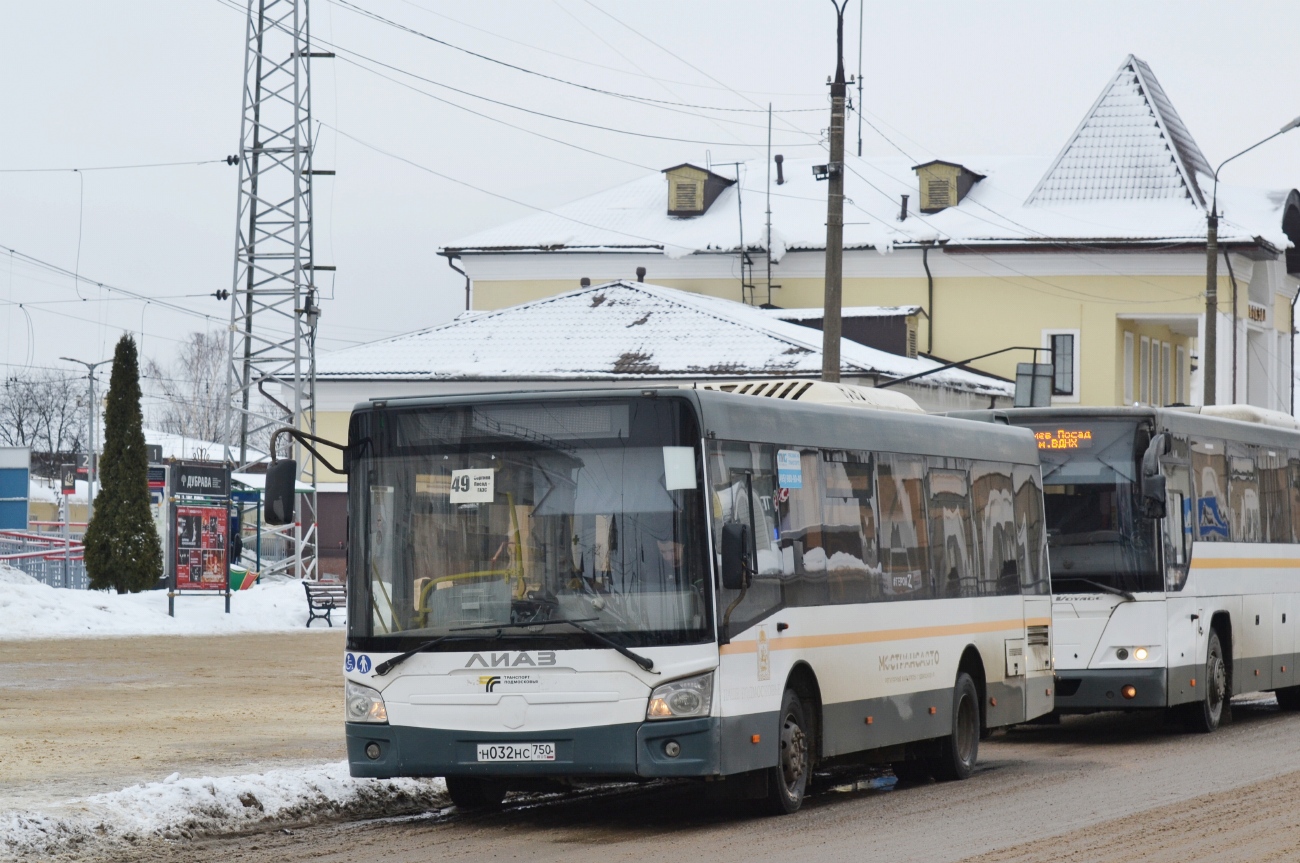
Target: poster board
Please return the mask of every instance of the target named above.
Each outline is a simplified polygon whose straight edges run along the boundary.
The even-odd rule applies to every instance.
[[[201,590],[206,591],[226,591],[228,581],[228,507],[223,504],[187,504],[175,506],[175,589],[179,591]]]

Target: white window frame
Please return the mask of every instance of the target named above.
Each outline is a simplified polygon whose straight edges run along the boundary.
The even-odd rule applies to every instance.
[[[1142,404],[1150,404],[1149,396],[1150,376],[1149,370],[1150,366],[1151,342],[1149,336],[1142,336],[1140,340],[1140,357],[1138,381],[1139,385],[1138,401]]]
[[[1171,361],[1172,347],[1169,342],[1161,342],[1160,407],[1168,404],[1174,400],[1170,398],[1171,394],[1170,378],[1172,371]]]
[[[1175,379],[1175,402],[1187,404],[1187,384],[1186,373],[1187,365],[1186,348],[1180,344],[1176,349],[1176,367],[1174,371]]]
[[[1134,402],[1134,392],[1135,354],[1134,333],[1124,331],[1123,352],[1123,406],[1132,406]]]
[[[1074,387],[1072,393],[1067,395],[1052,395],[1052,404],[1065,403],[1079,403],[1081,399],[1081,331],[1077,329],[1043,329],[1042,334],[1042,346],[1050,351],[1052,344],[1052,336],[1061,335],[1070,335],[1073,339],[1073,363],[1072,374]]]

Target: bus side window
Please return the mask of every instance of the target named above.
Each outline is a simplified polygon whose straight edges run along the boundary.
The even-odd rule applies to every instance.
[[[1166,571],[1166,590],[1173,591],[1181,590],[1186,580],[1190,546],[1192,535],[1190,519],[1192,510],[1191,503],[1190,475],[1187,466],[1176,464],[1163,464],[1163,472],[1166,478],[1166,515],[1163,523],[1164,533],[1164,560]]]
[[[1228,488],[1230,537],[1233,541],[1255,543],[1262,541],[1262,531],[1259,489],[1255,463],[1255,447],[1235,443],[1230,445],[1228,456],[1229,477]]]
[[[971,478],[975,523],[983,565],[984,578],[981,592],[985,595],[1014,595],[1020,593],[1020,567],[1017,560],[1017,542],[1015,526],[1014,491],[1011,465],[975,461],[972,466]]]
[[[720,568],[721,527],[726,523],[752,524],[756,551],[755,574],[749,588],[743,592],[719,589],[718,615],[720,628],[725,637],[733,637],[784,605],[780,557],[776,544],[777,529],[773,499],[777,491],[774,467],[774,448],[768,445],[715,441],[709,452],[709,478],[713,523],[713,542],[715,570]],[[728,618],[727,610],[740,598]]]
[[[1050,593],[1050,587],[1041,480],[1038,466],[1014,465],[1013,470],[1017,549],[1020,565],[1022,592],[1027,595],[1046,595]]]
[[[884,594],[886,599],[917,599],[933,595],[928,582],[929,564],[928,557],[929,545],[924,493],[925,462],[921,457],[882,453],[877,456],[877,488],[879,496],[880,536],[879,546],[884,572]]]
[[[1291,517],[1291,504],[1288,477],[1286,451],[1263,445],[1256,456],[1263,523],[1263,541],[1273,543],[1291,543],[1293,539]]]
[[[969,482],[966,459],[931,458],[928,473],[929,498],[928,503],[931,538],[931,561],[932,577],[939,597],[967,597],[981,595],[979,555],[974,546]]]
[[[792,447],[777,449],[778,487],[776,494],[776,515],[778,526],[777,552],[780,556],[782,572],[786,580],[785,602],[791,606],[809,606],[827,604],[826,577],[827,556],[823,543],[821,506],[820,453],[817,449],[798,449]],[[781,460],[781,453],[797,453],[799,467],[797,473]]]
[[[828,560],[827,578],[830,604],[846,604],[876,601],[881,595],[879,554],[877,548],[877,523],[874,459],[867,453],[827,451],[823,453],[823,533]]]
[[[1227,493],[1227,466],[1224,443],[1217,440],[1197,439],[1192,442],[1192,471],[1195,500],[1192,508],[1193,526],[1193,538],[1198,541],[1227,541],[1229,536],[1228,500]]]

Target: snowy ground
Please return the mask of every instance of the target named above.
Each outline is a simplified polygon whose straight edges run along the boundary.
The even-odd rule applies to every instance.
[[[177,772],[160,782],[137,785],[118,791],[66,802],[45,811],[0,811],[0,859],[41,859],[50,855],[111,854],[114,847],[134,846],[151,841],[188,839],[198,836],[262,829],[272,826],[303,823],[345,816],[350,818],[388,816],[446,806],[445,785],[441,780],[371,780],[350,778],[346,762],[228,777],[181,778]]]
[[[17,570],[0,564],[0,640],[146,635],[207,635],[298,630],[304,628],[309,614],[301,581],[278,577],[231,595],[231,614],[225,614],[222,596],[177,596],[175,618],[168,617],[166,591],[156,590],[122,596],[110,591],[85,591],[47,587]],[[336,628],[346,620],[342,612],[334,612],[333,619]],[[328,630],[324,621],[313,621],[312,629]]]

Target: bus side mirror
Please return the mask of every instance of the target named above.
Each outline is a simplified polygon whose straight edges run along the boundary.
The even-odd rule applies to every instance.
[[[1142,515],[1147,518],[1163,518],[1166,514],[1166,478],[1161,471],[1160,458],[1171,450],[1171,441],[1168,435],[1162,433],[1154,437],[1143,456],[1141,481]]]
[[[727,523],[722,526],[721,554],[722,552],[721,573],[722,587],[732,590],[740,590],[747,586],[749,573],[752,569],[749,558],[752,545],[748,525],[736,523]]]
[[[265,521],[271,525],[281,525],[293,523],[295,515],[297,467],[295,459],[281,459],[271,464],[267,469],[264,505]]]

